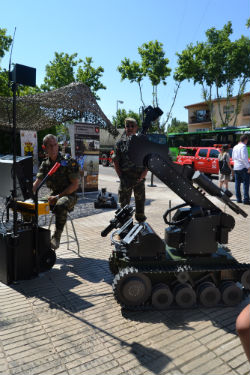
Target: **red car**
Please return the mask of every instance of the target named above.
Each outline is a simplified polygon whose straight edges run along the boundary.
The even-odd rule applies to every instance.
[[[187,147],[179,146],[179,153],[177,157],[176,163],[183,165],[188,165],[192,166],[196,170],[198,170],[206,174],[219,174],[219,168],[218,157],[220,153],[221,145],[214,145],[214,147]],[[230,155],[230,163],[233,167],[232,154],[232,147],[228,151]]]

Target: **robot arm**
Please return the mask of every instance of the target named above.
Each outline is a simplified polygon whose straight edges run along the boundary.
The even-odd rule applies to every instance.
[[[145,167],[149,170],[182,199],[186,203],[173,208],[177,210],[171,223],[167,221],[168,210],[164,215],[164,220],[170,226],[166,229],[165,236],[165,241],[168,246],[175,248],[181,251],[185,254],[208,254],[215,253],[218,247],[218,243],[224,244],[228,242],[228,233],[233,229],[235,222],[233,217],[225,213],[205,195],[206,192],[220,200],[232,209],[236,213],[246,217],[248,216],[242,209],[230,200],[230,191],[224,191],[216,186],[208,177],[198,171],[194,172],[192,168],[173,163],[169,156],[168,146],[154,143],[147,139],[145,132],[149,125],[144,123],[143,128],[145,130],[142,134],[132,137],[129,147],[129,154],[131,159],[136,165]],[[153,113],[155,109],[150,107],[147,113],[146,120],[151,121],[160,113],[158,109]]]
[[[194,172],[192,168],[173,163],[169,156],[168,145],[157,144],[148,140],[145,134],[150,125],[151,121],[156,120],[163,112],[158,108],[149,107],[146,111],[146,117],[142,125],[143,129],[141,134],[132,137],[129,147],[129,154],[132,161],[138,166],[147,168],[190,206],[200,206],[202,209],[207,210],[222,211],[204,195],[204,191],[226,203],[234,212],[241,215],[246,218],[248,214],[230,200],[230,192],[226,192],[219,188],[207,177],[202,173],[198,171]],[[198,188],[194,186],[193,183],[197,184]]]

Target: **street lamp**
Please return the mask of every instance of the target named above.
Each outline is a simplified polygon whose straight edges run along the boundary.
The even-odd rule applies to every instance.
[[[116,117],[118,113],[118,108],[119,102],[121,104],[125,103],[121,100],[117,100],[116,103]],[[116,119],[115,128],[117,128],[117,121]]]

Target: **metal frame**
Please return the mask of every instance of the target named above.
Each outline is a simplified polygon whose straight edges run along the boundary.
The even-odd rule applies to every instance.
[[[72,242],[76,242],[77,246],[77,253],[79,257],[80,248],[79,243],[74,225],[73,220],[69,212],[67,214],[67,220],[65,226],[67,240],[63,242],[60,242],[60,244],[64,244],[67,243],[67,250],[70,250],[69,245]],[[74,235],[70,235],[68,229],[68,218],[71,224],[72,228],[72,230]],[[48,230],[51,227],[53,219],[55,216],[56,215],[52,213],[49,223]]]

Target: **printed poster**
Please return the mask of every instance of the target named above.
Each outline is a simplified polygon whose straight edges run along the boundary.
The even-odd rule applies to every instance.
[[[74,156],[78,163],[80,168],[80,172],[81,180],[82,191],[87,192],[94,191],[98,191],[98,184],[99,162],[99,150],[100,146],[99,127],[98,125],[86,123],[74,123]]]
[[[33,174],[36,174],[38,170],[38,158],[37,139],[37,133],[36,131],[24,130],[20,130],[21,150],[21,156],[32,156],[33,158]]]

